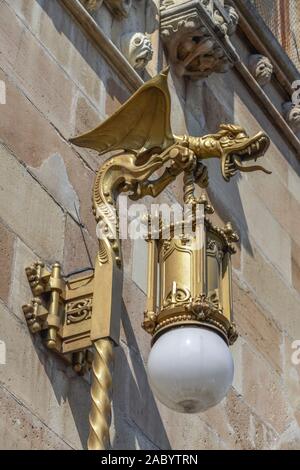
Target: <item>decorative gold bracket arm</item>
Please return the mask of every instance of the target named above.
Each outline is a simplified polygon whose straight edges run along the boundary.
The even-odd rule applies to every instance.
[[[93,298],[94,274],[66,281],[62,278],[60,265],[56,262],[49,271],[42,262],[37,262],[32,266],[26,268],[26,273],[33,296],[31,303],[23,305],[22,309],[29,329],[34,334],[39,332],[47,348],[51,349],[71,365],[77,373],[83,374],[90,369],[93,356],[91,349],[92,344],[91,337],[91,325]]]
[[[94,274],[79,277],[66,281],[61,274],[61,267],[57,262],[48,270],[41,261],[25,269],[33,297],[31,303],[22,306],[28,327],[33,334],[40,333],[46,347],[56,353],[71,366],[76,373],[82,375],[91,369],[92,377],[91,396],[92,402],[90,416],[90,435],[88,441],[88,450],[103,450],[109,446],[109,429],[111,418],[111,409],[112,369],[114,353],[114,344],[118,343],[120,326],[120,316],[116,312],[120,311],[121,301],[121,291],[122,271],[118,269],[112,270],[107,258],[98,255]],[[109,299],[107,293],[111,293]]]

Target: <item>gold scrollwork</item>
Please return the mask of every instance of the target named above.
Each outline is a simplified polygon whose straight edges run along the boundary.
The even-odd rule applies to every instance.
[[[68,324],[81,322],[81,321],[90,319],[91,318],[92,308],[92,297],[82,299],[66,303],[66,323]]]
[[[189,289],[182,287],[176,287],[176,290],[171,290],[166,297],[163,302],[163,307],[166,308],[174,305],[178,303],[188,302],[191,296]]]

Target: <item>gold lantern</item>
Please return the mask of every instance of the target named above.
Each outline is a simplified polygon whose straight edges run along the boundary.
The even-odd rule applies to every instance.
[[[234,244],[239,240],[238,235],[233,231],[230,221],[223,228],[213,225],[208,215],[215,212],[204,195],[198,200],[193,197],[185,200],[191,205],[190,219],[165,228],[161,222],[157,239],[153,233],[148,237],[148,278],[147,311],[145,312],[143,325],[144,329],[153,336],[152,343],[165,331],[182,325],[196,325],[209,328],[220,334],[228,344],[233,344],[237,337],[237,332],[232,317],[231,255],[236,251]]]

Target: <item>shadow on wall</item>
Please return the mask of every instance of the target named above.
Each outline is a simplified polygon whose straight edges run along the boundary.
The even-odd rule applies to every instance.
[[[115,361],[113,375],[114,380],[112,405],[113,409],[113,423],[114,431],[111,445],[112,449],[131,450],[137,447],[144,450],[159,449],[167,450],[171,448],[162,420],[147,379],[147,375],[124,302],[122,308],[122,322],[128,348],[121,345],[115,348]],[[74,448],[79,448],[78,437],[82,447],[86,449],[89,432],[89,414],[91,405],[90,390],[90,384],[83,378],[74,373],[69,365],[46,349],[39,335],[30,336],[37,355],[51,385],[56,401],[49,404],[49,420],[48,425],[69,444]],[[71,430],[73,425],[66,413],[61,418],[60,428],[56,430],[56,426],[50,423],[55,413],[55,406],[62,407],[65,403],[69,406],[76,429]]]
[[[121,344],[116,350],[114,373],[113,406],[114,424],[114,438],[111,443],[113,449],[121,449],[123,450],[139,448],[144,450],[159,449],[167,450],[171,448],[164,426],[152,392],[148,383],[146,370],[141,358],[141,355],[125,304],[123,302],[122,309],[122,323],[128,347]]]
[[[61,14],[65,10],[58,0],[36,0],[40,6],[52,21],[53,25],[59,34],[63,34],[72,44],[99,78],[104,85],[107,93],[111,94],[111,98],[114,99],[114,90],[106,80],[116,76],[116,74],[102,58],[96,47],[91,47],[90,40],[85,40],[85,34],[79,27],[74,27],[74,19],[70,14],[68,19],[68,14]],[[138,1],[136,6],[134,1],[132,7],[133,13],[138,9],[143,8],[143,14],[139,15],[129,14],[128,18],[125,18],[121,21],[113,17],[110,23],[107,19],[112,17],[108,11],[103,14],[102,6],[100,10],[90,14],[99,25],[107,36],[112,39],[113,43],[120,49],[120,35],[127,32],[145,32],[150,35],[158,28],[158,8],[154,1],[145,0],[144,2]],[[144,80],[151,78],[146,69],[141,75]],[[124,95],[126,89],[125,85],[123,92],[115,97],[119,101]],[[160,53],[157,61],[162,62],[162,57]]]
[[[37,355],[42,365],[51,385],[57,403],[57,407],[62,407],[66,402],[70,408],[76,430],[72,430],[72,424],[66,411],[61,417],[60,429],[56,429],[57,419],[55,419],[55,403],[49,403],[49,421],[47,424],[64,440],[74,448],[80,448],[76,434],[77,431],[82,448],[86,448],[89,432],[89,413],[91,404],[90,393],[90,384],[84,379],[73,372],[71,367],[53,353],[49,353],[42,341],[40,335],[30,336]],[[56,422],[53,424],[53,415]]]

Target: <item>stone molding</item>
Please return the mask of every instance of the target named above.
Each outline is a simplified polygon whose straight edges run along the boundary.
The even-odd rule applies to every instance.
[[[107,36],[100,26],[96,22],[79,0],[60,0],[63,6],[71,13],[87,36],[98,50],[101,55],[113,69],[127,87],[132,92],[136,91],[143,83],[142,77],[140,77],[120,51]]]
[[[59,0],[63,5],[74,17],[87,36],[98,50],[103,57],[118,75],[131,92],[136,91],[143,83],[142,79],[115,45],[109,40],[103,31],[83,6],[79,0]],[[273,123],[295,150],[299,159],[300,157],[300,142],[297,136],[285,119],[282,109],[278,109],[263,89],[254,78],[247,67],[237,54],[237,60],[235,63],[236,70],[254,95],[259,101],[261,105]],[[279,82],[283,85],[286,90],[290,89],[290,97],[293,90],[289,79],[295,80],[299,78],[299,73],[295,71],[294,75],[287,70],[284,64],[282,66],[274,60],[272,54],[272,61],[274,68],[274,74]],[[264,53],[264,48],[263,44],[257,42],[257,36],[249,32],[247,28],[254,19],[249,17],[249,22],[239,9],[238,12],[240,16],[239,26],[245,34],[249,35],[250,42],[253,43],[258,51]],[[244,8],[244,4],[239,0],[235,0],[235,4],[241,4]],[[286,57],[285,59],[290,65],[290,60]]]
[[[222,73],[228,70],[238,58],[237,54],[229,38],[234,33],[238,20],[238,15],[233,7],[224,5],[218,0],[164,0],[161,7],[161,37],[167,49],[170,63],[174,66],[176,73],[180,76],[187,76],[195,80],[209,76],[213,72]]]

